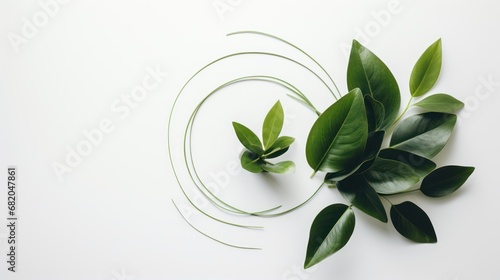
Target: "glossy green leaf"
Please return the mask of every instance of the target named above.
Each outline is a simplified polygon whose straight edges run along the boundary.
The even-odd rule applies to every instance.
[[[447,94],[441,94],[435,94],[428,97],[412,105],[413,106],[417,106],[429,111],[434,112],[452,113],[464,107],[464,103]]]
[[[365,95],[364,97],[365,101],[365,105],[366,109],[369,128],[369,131],[373,131],[381,128],[385,117],[385,110],[383,104],[376,100],[370,95]]]
[[[353,232],[355,225],[355,217],[352,208],[346,205],[340,204],[333,204],[322,210],[315,218],[311,226],[304,268],[308,268],[318,263],[339,250],[348,242]]]
[[[411,73],[410,80],[410,91],[411,95],[415,97],[420,96],[428,92],[434,85],[438,79],[440,73],[442,62],[442,48],[441,39],[439,39],[425,50],[425,51],[418,60],[415,65]]]
[[[377,193],[382,194],[393,194],[403,192],[408,190],[419,181],[419,178],[412,168],[401,162],[394,160],[385,159],[378,157],[370,168],[362,174],[370,185],[374,188]]]
[[[369,95],[382,104],[385,110],[384,117],[380,127],[383,131],[390,126],[397,116],[400,108],[400,92],[396,80],[386,65],[374,54],[354,39],[352,46],[347,71],[347,83],[349,91],[357,87],[362,91],[364,95]]]
[[[365,178],[361,175],[355,175],[347,178],[337,183],[337,188],[344,198],[353,204],[357,208],[369,215],[385,223],[388,221],[387,215],[384,207],[378,195],[374,189],[369,185]]]
[[[435,170],[423,179],[420,190],[427,196],[434,197],[442,197],[450,194],[454,192],[463,185],[475,169],[474,167],[452,166],[445,166]]]
[[[432,224],[426,213],[420,208],[412,202],[407,201],[400,204],[392,206],[390,212],[391,219],[394,226],[399,233],[405,237],[415,242],[422,243],[437,243],[437,238]]]
[[[368,127],[365,108],[362,94],[359,89],[354,89],[329,107],[325,112],[321,114],[313,125],[307,139],[306,148],[306,157],[309,165],[317,172],[318,170],[328,172],[336,172],[352,168],[359,162],[366,144],[368,132]]]
[[[239,123],[235,122],[233,122],[233,127],[238,138],[242,145],[250,151],[258,155],[262,155],[264,151],[262,147],[262,144],[259,139],[258,136],[245,126]]]
[[[290,161],[284,161],[274,164],[268,164],[262,165],[262,169],[268,172],[282,174],[292,173],[295,172],[295,166],[294,162]]]
[[[272,146],[267,149],[264,153],[264,157],[267,158],[274,158],[279,156],[283,154],[287,151],[290,146],[295,140],[293,137],[285,136],[281,136],[276,140]]]
[[[247,150],[246,149],[241,156],[241,164],[244,169],[250,172],[255,173],[260,173],[263,171],[262,166],[264,164],[262,160],[259,159],[259,156]]]
[[[268,149],[276,140],[281,132],[283,126],[284,120],[284,112],[280,101],[277,101],[267,114],[264,121],[262,130],[263,138],[264,149]]]
[[[375,131],[368,134],[367,143],[363,152],[362,158],[359,164],[354,168],[349,170],[345,170],[338,172],[334,172],[328,173],[325,177],[325,183],[335,183],[344,179],[352,175],[352,174],[364,172],[366,170],[372,165],[382,145],[385,133],[384,131]]]
[[[379,156],[380,158],[395,160],[403,163],[409,165],[418,176],[422,178],[426,176],[432,171],[436,168],[436,164],[430,160],[426,158],[416,155],[412,153],[396,149],[391,148],[387,148],[380,151]]]
[[[430,159],[439,153],[446,144],[452,132],[456,122],[456,115],[453,114],[429,112],[408,117],[399,123],[393,134],[390,143],[390,147],[410,152]]]

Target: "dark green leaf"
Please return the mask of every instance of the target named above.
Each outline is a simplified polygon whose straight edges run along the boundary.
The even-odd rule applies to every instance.
[[[264,151],[263,152],[262,144],[257,136],[249,129],[245,126],[239,123],[235,122],[233,122],[233,127],[237,136],[239,140],[242,144],[245,147],[250,151],[258,155],[262,155]]]
[[[420,178],[427,176],[430,172],[436,168],[436,164],[430,160],[426,158],[404,151],[396,149],[391,148],[387,148],[380,151],[379,156],[380,158],[395,160],[406,164],[410,166]]]
[[[306,157],[309,165],[313,168],[315,173],[319,170],[327,172],[336,172],[353,168],[359,161],[362,155],[367,140],[368,128],[364,103],[362,93],[358,88],[345,95],[321,114],[312,127],[307,139],[306,148]]]
[[[294,162],[290,161],[284,161],[272,165],[268,164],[262,165],[262,169],[269,172],[281,174],[292,173],[295,171],[295,166]]]
[[[360,163],[354,168],[350,170],[343,170],[343,171],[327,173],[325,177],[325,183],[334,183],[338,181],[342,180],[355,173],[361,173],[368,169],[373,163],[379,151],[383,141],[385,133],[384,131],[375,131],[368,134],[367,143],[363,152],[362,159]]]
[[[445,94],[434,94],[412,105],[417,106],[429,111],[433,112],[437,112],[452,113],[464,107],[464,104],[460,101],[449,95]]]
[[[344,198],[353,204],[357,208],[369,215],[385,223],[388,221],[387,215],[384,207],[378,195],[372,187],[368,183],[365,178],[361,175],[353,175],[337,183],[337,188]]]
[[[360,88],[364,95],[369,95],[382,104],[385,110],[384,117],[380,127],[383,131],[390,126],[397,116],[400,106],[400,93],[398,85],[394,77],[386,65],[374,54],[354,39],[352,46],[347,71],[347,79],[348,89]]]
[[[370,168],[362,174],[370,185],[374,188],[377,193],[382,194],[394,194],[409,190],[413,185],[419,181],[419,178],[411,167],[401,162],[393,160],[385,159],[378,157]]]
[[[366,109],[369,128],[369,131],[373,131],[381,128],[382,127],[382,123],[384,120],[385,114],[385,110],[383,104],[376,100],[370,95],[365,95],[364,100],[365,98],[365,105]]]
[[[410,80],[410,91],[411,95],[415,97],[420,96],[426,93],[433,87],[437,80],[439,76],[441,68],[442,60],[442,48],[441,39],[439,39],[425,50],[425,51],[416,63],[411,73]]]
[[[351,207],[341,204],[334,204],[325,208],[317,215],[312,224],[310,232],[304,268],[308,268],[318,263],[339,250],[348,242],[353,232],[355,224],[355,217]]]
[[[241,164],[244,169],[253,173],[260,173],[263,171],[262,166],[264,164],[262,160],[259,159],[259,156],[247,150],[246,149],[241,156]]]
[[[293,137],[285,136],[281,136],[275,141],[273,145],[264,152],[264,157],[267,158],[274,158],[279,156],[283,154],[288,150],[289,146],[293,143],[295,139]]]
[[[448,195],[452,193],[462,186],[475,169],[474,167],[452,166],[445,166],[435,170],[422,180],[421,190],[426,196],[435,197],[442,197]]]
[[[270,110],[266,116],[264,121],[262,130],[263,136],[264,149],[268,149],[275,142],[279,135],[282,129],[284,120],[284,114],[282,106],[280,102],[281,101],[277,101],[273,107]]]
[[[431,158],[438,154],[446,144],[452,132],[457,119],[455,114],[451,114],[429,112],[408,117],[399,123],[392,136],[390,143],[391,147],[410,152],[427,158]]]
[[[432,224],[426,213],[420,208],[412,202],[407,201],[397,205],[393,205],[390,211],[391,219],[394,226],[399,233],[405,237],[415,242],[422,243],[437,243],[437,238]]]

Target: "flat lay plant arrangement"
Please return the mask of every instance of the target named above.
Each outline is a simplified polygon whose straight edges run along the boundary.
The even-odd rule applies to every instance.
[[[451,165],[437,167],[432,160],[445,146],[451,135],[457,120],[455,113],[465,105],[447,93],[436,93],[425,97],[437,81],[440,74],[442,62],[442,43],[440,38],[426,49],[413,67],[409,81],[409,103],[401,110],[400,88],[389,68],[375,54],[354,40],[351,49],[347,70],[347,92],[342,95],[326,70],[311,56],[290,42],[269,34],[253,31],[241,31],[229,35],[249,34],[265,36],[283,43],[300,51],[322,70],[337,91],[333,91],[326,81],[305,65],[288,57],[266,52],[253,52],[233,53],[215,60],[205,66],[191,77],[178,95],[182,94],[185,86],[199,73],[217,62],[234,56],[249,55],[273,56],[291,61],[317,75],[336,100],[325,111],[319,112],[304,94],[290,82],[276,77],[262,75],[246,76],[229,81],[209,93],[195,109],[185,130],[184,141],[185,167],[189,172],[192,183],[221,210],[238,214],[267,217],[282,215],[295,210],[310,201],[324,185],[337,190],[344,199],[346,203],[335,203],[323,209],[310,224],[309,238],[305,252],[304,268],[311,267],[343,248],[356,228],[355,208],[383,223],[391,222],[396,231],[409,240],[419,243],[437,243],[437,237],[431,220],[425,212],[413,202],[407,201],[397,204],[391,203],[391,196],[412,193],[434,198],[444,197],[458,190],[473,172],[475,167]],[[312,196],[293,208],[279,212],[277,207],[256,212],[245,211],[221,199],[210,191],[201,179],[190,151],[192,126],[198,111],[207,98],[222,88],[238,82],[255,80],[275,83],[289,90],[290,97],[301,103],[318,115],[308,134],[304,154],[313,176],[323,176],[323,183]],[[261,133],[256,133],[240,122],[232,121],[235,135],[245,149],[240,155],[241,167],[259,177],[261,173],[271,173],[281,177],[296,170],[293,161],[280,161],[279,157],[293,147],[294,137],[281,135],[284,121],[284,109],[278,100],[264,117]],[[252,228],[257,227],[231,223],[212,216],[203,211],[190,199],[177,175],[178,167],[170,157],[171,163],[182,191],[192,206],[211,219],[233,226]],[[234,247],[249,249],[257,248],[229,244],[201,231],[186,220],[196,230],[215,241]],[[409,107],[418,107],[420,112],[410,116],[405,116]],[[298,245],[296,250],[301,250],[302,246]],[[169,140],[171,134],[169,122]]]

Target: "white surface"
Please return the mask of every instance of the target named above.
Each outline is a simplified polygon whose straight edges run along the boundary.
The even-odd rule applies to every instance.
[[[15,164],[19,170],[19,194],[18,273],[7,272],[5,260],[6,240],[6,186],[0,192],[0,279],[13,279],[385,279],[498,279],[500,272],[497,259],[500,249],[498,220],[500,191],[496,183],[498,150],[497,129],[500,85],[480,88],[484,79],[500,80],[499,4],[495,1],[399,1],[385,22],[376,23],[374,15],[388,9],[389,1],[228,1],[68,1],[20,45],[17,52],[9,40],[12,32],[21,36],[25,17],[29,20],[44,13],[38,1],[23,2],[0,1],[0,129],[2,133],[0,149],[0,169]],[[168,158],[166,141],[168,116],[175,96],[186,80],[205,63],[230,52],[258,50],[284,53],[312,65],[300,54],[269,39],[251,35],[227,38],[226,33],[241,30],[259,30],[278,35],[299,45],[320,61],[344,91],[347,59],[343,51],[359,31],[368,29],[371,35],[358,39],[387,63],[399,81],[404,103],[407,99],[407,81],[413,64],[424,49],[438,38],[443,38],[444,63],[441,78],[432,92],[448,92],[467,103],[452,139],[438,159],[438,164],[476,165],[476,171],[463,188],[447,199],[415,198],[433,220],[439,241],[436,245],[414,245],[397,234],[390,224],[383,225],[358,212],[355,232],[347,246],[337,254],[310,270],[301,270],[310,225],[316,214],[326,205],[344,201],[337,192],[325,189],[308,205],[289,215],[270,219],[253,219],[228,215],[208,206],[203,208],[216,216],[241,223],[263,225],[266,229],[249,231],[218,224],[199,214],[192,214],[189,219],[195,225],[228,242],[261,247],[262,251],[245,251],[225,247],[198,234],[183,221],[171,203],[171,199],[187,206],[174,179]],[[220,195],[247,209],[260,209],[281,204],[291,206],[307,196],[318,185],[320,178],[310,179],[303,153],[306,133],[315,116],[284,96],[284,90],[268,84],[252,83],[231,87],[210,99],[201,111],[193,136],[196,159],[203,178],[212,182],[210,174],[222,174],[237,158],[238,144],[229,123],[236,120],[257,129],[267,111],[279,97],[288,115],[285,131],[298,139],[288,156],[296,161],[299,171],[291,177],[278,177],[276,185],[271,187],[260,184],[263,179],[241,172],[232,176]],[[260,71],[282,75],[297,83],[322,110],[333,100],[324,87],[297,67],[275,59],[247,57],[221,64],[194,81],[179,106],[175,128],[180,133],[182,121],[199,99],[219,83],[238,74]],[[59,181],[53,170],[54,162],[64,163],[68,147],[73,149],[85,139],[81,131],[94,129],[107,119],[114,129],[75,167]],[[121,98],[125,97],[149,75],[146,68],[168,72],[126,116]],[[232,5],[230,10],[217,12],[214,4]],[[176,147],[175,155],[178,159],[182,152]]]

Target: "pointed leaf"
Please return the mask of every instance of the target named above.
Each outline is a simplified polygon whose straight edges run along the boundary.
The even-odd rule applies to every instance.
[[[233,122],[233,127],[238,138],[242,145],[250,151],[258,155],[262,155],[264,151],[263,150],[262,145],[258,137],[249,129],[245,126],[239,123],[235,122]]]
[[[263,138],[264,148],[267,149],[275,142],[281,132],[283,126],[284,118],[284,112],[280,101],[277,101],[273,107],[270,110],[266,116],[263,125],[262,134],[263,132]]]
[[[355,40],[352,45],[347,72],[347,79],[348,89],[360,88],[364,95],[369,95],[382,104],[385,110],[384,118],[380,126],[383,131],[390,126],[397,116],[400,106],[400,93],[398,85],[393,75],[386,65],[374,54]]]
[[[337,183],[337,188],[344,198],[353,204],[357,208],[369,215],[385,223],[388,221],[387,215],[384,207],[378,195],[372,187],[368,183],[365,178],[361,175],[355,175],[347,178]]]
[[[404,151],[396,149],[391,148],[387,148],[380,151],[379,156],[380,158],[395,160],[401,162],[410,166],[417,175],[421,178],[427,176],[430,172],[436,168],[436,164],[430,160],[426,158]]]
[[[392,206],[390,212],[392,223],[398,232],[405,237],[415,242],[422,243],[437,243],[437,238],[432,224],[426,213],[420,208],[412,202],[407,201],[400,204]]]
[[[312,127],[307,139],[306,148],[306,157],[309,165],[317,172],[318,170],[328,172],[336,172],[353,168],[359,162],[366,144],[368,132],[368,127],[364,103],[361,91],[356,89],[343,96],[323,113],[321,114]]]
[[[452,193],[462,186],[468,178],[473,172],[475,168],[474,167],[452,166],[445,166],[435,170],[422,180],[421,190],[426,196],[435,197],[442,197],[448,195]]]
[[[429,112],[408,117],[399,123],[392,136],[390,143],[390,147],[410,152],[430,159],[439,153],[446,144],[452,132],[456,122],[456,115],[452,114]]]
[[[413,106],[417,106],[429,111],[433,112],[437,112],[452,113],[464,107],[464,103],[447,94],[434,94],[412,105]]]
[[[291,173],[295,172],[295,166],[294,162],[290,161],[282,161],[284,162],[280,162],[273,165],[268,164],[262,165],[262,169],[269,172],[274,173],[282,174]]]
[[[377,193],[382,194],[394,194],[409,190],[415,184],[419,181],[419,178],[413,170],[407,165],[398,161],[386,159],[378,157],[370,168],[362,174],[370,185],[374,188]]]
[[[281,136],[276,140],[272,146],[267,149],[264,153],[264,157],[267,158],[274,158],[279,156],[283,154],[287,151],[289,147],[295,140],[295,138],[287,136]]]
[[[339,250],[348,242],[353,232],[355,224],[355,217],[351,208],[346,205],[340,204],[334,204],[325,208],[317,215],[312,224],[310,232],[304,268],[308,268],[318,263]]]
[[[420,96],[426,93],[433,87],[437,80],[439,76],[441,68],[442,62],[442,46],[441,39],[439,39],[425,50],[425,51],[416,63],[411,73],[410,80],[410,91],[411,95],[415,97]]]
[[[241,156],[241,164],[244,169],[250,172],[255,173],[260,173],[263,171],[262,166],[264,164],[262,160],[259,159],[259,156],[247,150],[246,149]]]

